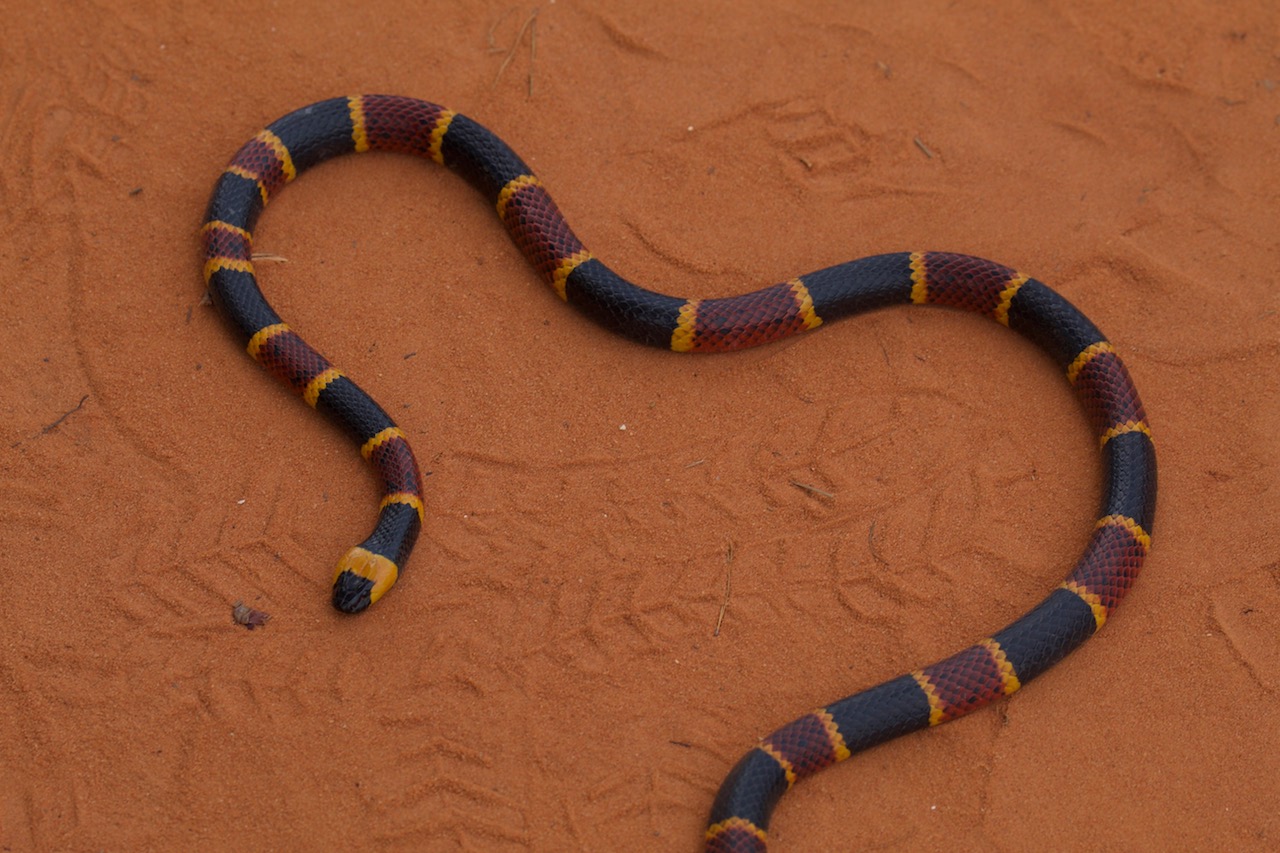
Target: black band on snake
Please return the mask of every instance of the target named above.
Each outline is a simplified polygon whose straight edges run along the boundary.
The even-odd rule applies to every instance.
[[[1099,330],[1071,304],[1039,281],[991,261],[942,252],[903,252],[856,259],[730,299],[683,299],[648,291],[623,279],[585,249],[529,167],[493,133],[466,117],[429,102],[397,96],[364,95],[321,101],[278,119],[241,148],[218,180],[202,228],[204,277],[214,301],[244,341],[249,355],[344,427],[382,478],[384,489],[377,525],[369,538],[340,558],[335,574],[332,603],[344,612],[359,612],[378,599],[398,580],[424,520],[422,479],[404,434],[377,403],[288,327],[264,299],[254,277],[250,237],[259,214],[276,191],[312,165],[339,154],[375,150],[405,152],[432,159],[460,173],[488,200],[520,250],[557,295],[602,325],[638,342],[684,352],[723,352],[768,343],[845,316],[896,304],[944,304],[989,316],[1032,340],[1057,364],[1079,396],[1097,436],[1105,474],[1101,505],[1088,545],[1065,580],[1028,614],[951,657],[817,709],[768,735],[733,767],[714,801],[704,839],[705,851],[764,851],[769,817],[780,796],[797,781],[874,744],[967,714],[1038,676],[1100,629],[1134,581],[1148,552],[1156,499],[1156,460],[1146,415],[1126,368]]]

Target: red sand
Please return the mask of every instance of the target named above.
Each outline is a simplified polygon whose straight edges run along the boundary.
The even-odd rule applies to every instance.
[[[221,165],[264,123],[320,97],[379,90],[438,100],[494,128],[535,167],[586,244],[616,269],[658,290],[686,295],[730,295],[862,255],[907,249],[959,250],[1010,263],[1062,291],[1110,335],[1142,390],[1161,456],[1161,505],[1146,573],[1101,635],[1007,703],[868,752],[796,787],[775,814],[772,849],[1261,850],[1280,846],[1280,491],[1280,302],[1280,12],[1270,2],[1175,3],[1150,16],[1099,2],[805,4],[547,2],[504,67],[531,6],[468,4],[143,4],[109,0],[7,14],[0,58],[1,516],[0,849],[694,850],[720,778],[757,737],[813,707],[942,657],[1019,616],[1063,577],[1089,531],[1100,477],[1083,416],[1057,371],[1025,341],[982,319],[939,310],[889,309],[761,350],[710,359],[673,356],[618,340],[564,306],[537,281],[480,198],[456,176],[407,158],[372,156],[326,164],[283,192],[263,218],[254,247],[289,259],[259,265],[264,288],[286,320],[388,406],[430,470],[427,531],[398,587],[363,617],[343,618],[326,603],[332,563],[372,525],[378,485],[345,439],[247,359],[202,297],[195,231]],[[274,617],[250,633],[229,618],[239,598]]]

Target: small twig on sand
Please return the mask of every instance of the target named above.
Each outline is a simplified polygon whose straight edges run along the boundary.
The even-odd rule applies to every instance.
[[[731,541],[727,546],[725,558],[727,567],[726,570],[724,593],[717,620],[713,633],[713,637],[718,637],[731,595],[731,565],[734,554],[734,548]]]
[[[55,429],[72,414],[80,410],[88,399],[90,395],[84,394],[77,405],[63,414],[54,421],[48,424],[42,428],[40,434],[44,435],[49,433]]]
[[[925,155],[928,159],[933,159],[934,155],[932,151],[930,150],[919,136],[915,136],[913,140],[916,145]]]
[[[888,561],[881,555],[876,546],[874,538],[876,526],[876,522],[872,520],[868,534],[868,547],[869,551],[875,560],[882,566],[888,566]]]
[[[530,64],[528,73],[527,88],[527,97],[531,99],[533,95],[533,74],[536,56],[536,19],[537,11],[536,7],[531,15],[529,27],[530,37]]]
[[[536,19],[539,9],[535,7],[525,21],[507,53],[491,85],[496,85],[510,63],[523,40],[526,31],[530,29]],[[530,70],[530,89],[532,84],[531,82],[532,68]],[[531,41],[531,52],[533,46]]]
[[[797,481],[791,480],[790,484],[796,487],[814,494],[830,499],[834,499],[835,495],[832,493],[818,488],[812,485],[803,483]]]

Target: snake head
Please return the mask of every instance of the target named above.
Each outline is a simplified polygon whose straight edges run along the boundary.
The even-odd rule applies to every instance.
[[[335,608],[344,613],[357,613],[367,608],[393,586],[398,577],[398,567],[391,559],[358,546],[348,551],[339,561],[335,571],[332,595],[332,601]]]

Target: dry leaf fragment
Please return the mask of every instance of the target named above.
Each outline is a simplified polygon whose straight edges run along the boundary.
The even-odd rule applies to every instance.
[[[270,614],[257,610],[246,605],[241,601],[237,601],[233,607],[232,612],[233,620],[239,624],[244,625],[247,629],[252,630],[256,627],[265,625],[270,618]]]

